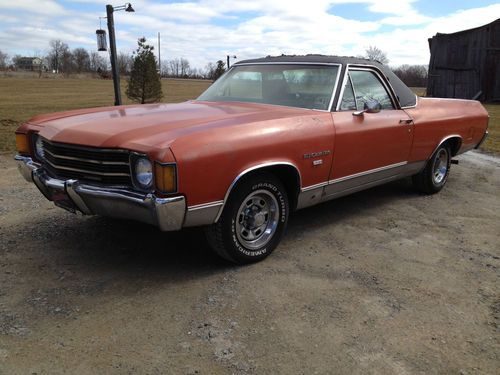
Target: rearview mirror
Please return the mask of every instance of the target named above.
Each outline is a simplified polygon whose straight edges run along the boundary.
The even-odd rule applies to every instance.
[[[354,117],[355,116],[361,116],[365,113],[378,113],[381,111],[382,107],[380,103],[376,100],[370,100],[364,103],[364,110],[360,111],[357,111],[353,112]]]

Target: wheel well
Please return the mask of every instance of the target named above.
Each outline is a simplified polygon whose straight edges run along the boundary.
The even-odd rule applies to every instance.
[[[449,145],[451,150],[452,156],[455,156],[458,152],[460,148],[462,143],[462,139],[459,137],[453,137],[448,139],[442,144],[447,144]]]
[[[253,170],[244,175],[245,177],[263,172],[267,172],[272,174],[281,181],[286,191],[289,201],[290,206],[290,210],[295,210],[301,185],[300,177],[299,173],[295,167],[291,165],[283,164],[279,164],[260,168]]]

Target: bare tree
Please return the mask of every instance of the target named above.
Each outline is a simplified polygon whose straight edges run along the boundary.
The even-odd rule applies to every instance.
[[[382,50],[375,46],[369,46],[365,51],[365,57],[368,59],[377,61],[381,63],[382,64],[388,64],[389,62],[386,52],[382,51]]]
[[[60,40],[51,40],[49,44],[50,48],[48,58],[49,64],[51,69],[55,71],[56,73],[63,69],[62,67],[63,57],[67,66],[68,64],[68,55],[69,49],[68,45]],[[68,68],[68,66],[65,67]]]
[[[181,63],[180,65],[180,60],[176,58],[169,61],[170,72],[171,76],[175,77],[179,77],[180,75],[180,69]]]
[[[73,56],[75,69],[77,73],[87,72],[90,71],[90,57],[88,52],[83,48],[77,48],[72,51]]]
[[[184,58],[181,58],[180,61],[180,77],[185,78],[187,78],[189,74],[190,66],[190,64],[188,60]]]
[[[0,69],[5,69],[7,67],[8,55],[9,54],[2,52],[0,49]]]
[[[428,71],[428,67],[425,65],[411,65],[405,64],[393,69],[393,71],[407,86],[414,87],[427,87]]]
[[[117,63],[118,69],[120,74],[123,75],[129,74],[133,63],[133,59],[132,56],[122,52],[120,52],[117,57]]]
[[[107,63],[105,59],[96,51],[92,51],[90,54],[90,70],[94,72],[99,72],[108,70],[107,69]]]
[[[161,76],[163,77],[167,76],[167,78],[170,74],[170,68],[169,61],[167,60],[162,60],[161,65]]]
[[[61,57],[60,66],[60,70],[63,74],[68,75],[74,73],[76,69],[76,66],[74,57],[72,53],[68,48],[62,52]]]
[[[197,79],[202,78],[202,74],[200,72],[198,68],[191,68],[189,73],[189,77],[191,78],[195,78]]]
[[[203,74],[203,78],[208,79],[212,79],[213,76],[216,69],[216,67],[214,63],[210,62],[205,66]]]
[[[12,57],[12,63],[16,69],[20,68],[21,66],[22,55],[17,54]]]

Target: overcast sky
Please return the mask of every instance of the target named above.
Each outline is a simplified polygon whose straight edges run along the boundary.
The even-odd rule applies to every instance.
[[[491,22],[500,15],[499,1],[475,0],[228,0],[155,1],[150,0],[131,0],[136,13],[115,12],[118,51],[130,52],[135,49],[137,38],[143,36],[155,44],[157,32],[162,34],[162,60],[185,56],[194,67],[204,67],[207,62],[225,58],[226,54],[238,55],[238,60],[268,55],[317,53],[354,56],[363,54],[366,47],[373,44],[386,52],[392,66],[403,64],[428,64],[429,55],[427,39],[438,32],[449,33],[479,26]],[[61,39],[72,48],[82,47],[92,50],[96,49],[95,31],[99,26],[99,16],[105,15],[105,1],[91,0],[0,0],[0,49],[10,54],[34,55],[46,53],[50,39]],[[114,6],[124,4],[112,2]]]

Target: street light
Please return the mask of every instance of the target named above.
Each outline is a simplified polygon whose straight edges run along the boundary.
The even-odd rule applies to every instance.
[[[109,35],[110,49],[110,58],[112,70],[114,88],[115,96],[115,105],[122,105],[121,98],[120,80],[118,68],[116,60],[117,59],[116,46],[114,24],[113,11],[119,11],[124,10],[127,12],[135,12],[130,3],[127,3],[121,6],[114,7],[111,5],[106,5],[107,21]]]
[[[227,67],[229,71],[230,65],[230,58],[236,59],[237,57],[236,55],[230,56],[231,55],[227,55]]]

